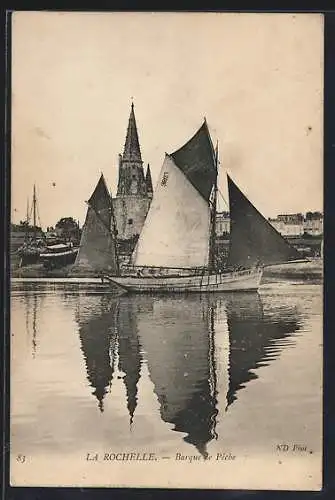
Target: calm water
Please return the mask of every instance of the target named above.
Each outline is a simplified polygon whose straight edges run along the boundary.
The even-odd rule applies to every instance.
[[[15,286],[12,291],[11,362],[11,434],[12,480],[15,484],[119,484],[115,477],[97,472],[104,453],[135,452],[155,453],[158,462],[176,463],[176,453],[206,457],[223,452],[236,457],[241,477],[244,461],[265,458],[275,464],[298,458],[304,464],[302,473],[315,482],[321,462],[322,350],[322,298],[320,285],[287,283],[262,287],[261,294],[242,294],[211,296],[120,296],[74,290],[68,291],[45,285]],[[276,448],[278,444],[306,446],[306,450],[289,451],[285,456]],[[92,459],[98,453],[98,464],[87,463],[87,452]],[[43,464],[43,474],[35,472],[37,464]],[[70,463],[73,469],[70,478],[67,469]]]

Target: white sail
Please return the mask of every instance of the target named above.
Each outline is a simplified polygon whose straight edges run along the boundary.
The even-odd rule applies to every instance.
[[[166,155],[160,174],[152,202],[132,259],[133,264],[137,266],[148,266],[186,268],[207,266],[208,262],[210,223],[210,212],[208,203],[195,187],[191,183],[183,172],[176,165],[171,156]]]

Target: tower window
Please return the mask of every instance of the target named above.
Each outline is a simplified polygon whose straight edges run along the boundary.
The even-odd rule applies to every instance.
[[[133,224],[133,219],[131,218],[129,219],[128,220],[128,224],[131,225]]]
[[[132,179],[135,180],[136,179],[136,175],[132,175]]]

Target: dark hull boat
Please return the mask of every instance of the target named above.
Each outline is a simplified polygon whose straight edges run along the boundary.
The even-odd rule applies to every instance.
[[[74,263],[78,252],[78,247],[74,247],[68,244],[58,244],[47,247],[40,255],[39,258],[43,265],[47,269],[52,269],[64,267]]]
[[[36,247],[32,246],[28,246],[22,248],[18,250],[18,255],[20,256],[20,260],[19,267],[24,267],[26,266],[35,264],[39,262],[40,255],[41,251],[41,248],[36,246]]]

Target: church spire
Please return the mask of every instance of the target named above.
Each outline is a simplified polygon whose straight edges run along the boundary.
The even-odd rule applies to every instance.
[[[146,184],[146,188],[147,192],[148,195],[152,195],[153,191],[152,180],[150,168],[150,166],[148,162],[147,168],[145,180]]]
[[[123,160],[128,161],[142,161],[140,148],[137,129],[133,102],[132,102],[126,138],[123,155]]]

